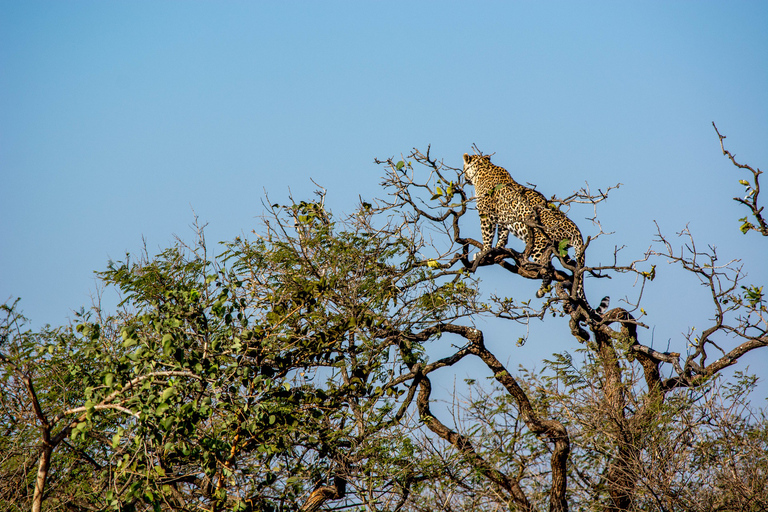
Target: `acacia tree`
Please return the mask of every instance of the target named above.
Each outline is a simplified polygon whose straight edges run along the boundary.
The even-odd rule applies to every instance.
[[[324,191],[314,200],[270,205],[261,230],[223,245],[219,255],[211,256],[201,232],[195,245],[178,244],[160,254],[112,263],[99,277],[124,295],[120,311],[109,315],[98,307],[79,315],[74,325],[30,333],[14,305],[6,305],[0,340],[2,457],[0,464],[0,504],[11,510],[181,510],[316,510],[324,506],[373,510],[495,509],[540,510],[709,509],[680,490],[693,475],[711,478],[723,492],[708,490],[709,503],[734,503],[727,473],[712,472],[712,453],[733,450],[735,475],[751,475],[739,489],[748,497],[766,469],[749,461],[749,450],[732,448],[747,441],[750,450],[764,449],[766,425],[747,414],[744,392],[752,383],[746,377],[728,393],[707,391],[714,378],[747,352],[766,346],[765,306],[760,288],[740,285],[743,275],[735,263],[717,267],[715,252],[699,252],[692,240],[682,254],[659,232],[657,248],[628,263],[600,267],[578,266],[552,245],[556,266],[532,264],[516,249],[493,249],[480,260],[470,260],[470,251],[482,245],[462,232],[478,221],[462,173],[415,149],[406,159],[384,159],[386,199],[362,203],[349,217],[337,219],[326,206]],[[689,335],[690,353],[660,352],[642,343],[638,331],[646,326],[622,307],[604,311],[587,303],[585,277],[635,273],[642,285],[656,276],[651,258],[662,258],[697,276],[712,292],[714,324]],[[547,362],[551,373],[510,372],[488,347],[474,320],[483,315],[521,324],[554,316],[573,337],[581,362],[564,353]],[[454,415],[433,403],[432,378],[450,373],[459,361],[472,358],[483,363],[497,385]],[[514,279],[552,279],[556,285],[539,306],[524,298],[497,297],[484,291],[480,279],[489,265],[498,265]],[[554,204],[587,203],[596,207],[608,195],[582,190]],[[698,408],[704,395],[711,404],[742,405],[730,416],[714,405],[708,415]],[[430,359],[432,344],[454,347],[449,356]],[[687,460],[668,456],[690,446]],[[708,354],[713,348],[723,352],[714,362]]]

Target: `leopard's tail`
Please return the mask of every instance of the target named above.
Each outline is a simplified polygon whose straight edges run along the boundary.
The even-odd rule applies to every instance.
[[[579,277],[576,293],[576,297],[581,300],[584,305],[590,310],[592,309],[589,304],[586,298],[583,284],[584,276],[583,272]],[[585,247],[582,241],[579,247],[576,248],[577,270],[585,268]],[[591,311],[598,316],[602,316],[608,308],[610,304],[610,296],[604,296],[601,301],[597,309]]]

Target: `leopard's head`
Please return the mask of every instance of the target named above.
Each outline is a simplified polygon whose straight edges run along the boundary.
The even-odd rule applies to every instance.
[[[468,182],[474,185],[475,181],[474,179],[480,169],[487,166],[491,165],[489,156],[477,155],[470,155],[466,153],[463,155],[464,165],[464,173]]]

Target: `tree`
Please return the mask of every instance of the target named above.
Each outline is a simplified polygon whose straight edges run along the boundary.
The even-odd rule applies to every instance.
[[[593,340],[586,344],[589,358],[579,378],[564,372],[573,361],[564,355],[551,365],[558,371],[556,383],[567,387],[566,396],[576,396],[574,385],[584,382],[597,383],[591,399],[584,402],[586,410],[600,412],[600,421],[592,421],[603,438],[601,447],[590,450],[589,457],[602,452],[602,462],[593,466],[597,474],[582,473],[581,479],[590,483],[590,501],[603,502],[607,510],[625,510],[635,506],[642,459],[653,446],[652,442],[660,411],[689,389],[698,389],[748,351],[767,346],[765,310],[761,287],[739,285],[744,276],[736,261],[718,266],[715,250],[700,253],[688,231],[681,233],[689,242],[679,254],[662,233],[658,233],[659,249],[650,251],[640,259],[629,264],[598,268],[578,268],[570,275],[551,269],[544,269],[525,261],[513,249],[495,250],[480,265],[499,264],[512,273],[533,279],[552,271],[559,285],[554,296],[535,313],[524,303],[518,306],[509,299],[495,299],[490,311],[497,316],[518,320],[553,312],[570,316],[571,331],[576,340],[587,341],[592,332]],[[697,336],[692,333],[686,341],[692,349],[683,362],[677,352],[660,352],[638,342],[637,327],[646,327],[623,308],[614,308],[600,316],[580,297],[570,293],[585,274],[605,275],[607,271],[635,273],[644,283],[655,278],[655,265],[643,269],[639,266],[654,258],[663,258],[694,274],[711,292],[715,321]],[[460,260],[468,267],[467,246],[481,247],[477,242],[462,238],[456,218],[464,213],[439,186],[420,185],[441,202],[437,208],[431,208],[426,201],[419,203],[412,194],[414,180],[400,164],[389,161],[391,185],[398,191],[391,207],[412,209],[414,225],[421,218],[446,223],[446,233],[463,252],[455,255],[448,265]],[[565,489],[558,491],[559,475],[566,473],[566,460],[557,456],[570,448],[563,439],[551,434],[555,429],[565,433],[569,408],[563,407],[548,432],[552,456],[551,463],[550,510],[566,509]],[[529,397],[516,395],[512,378],[487,360],[497,380],[515,400],[519,418],[524,421],[531,432],[542,435],[527,409]],[[431,169],[448,190],[454,185],[441,175],[442,165],[416,150],[409,158]],[[584,190],[570,197],[595,204],[605,198],[604,193],[593,197]],[[544,400],[545,410],[553,410],[551,403],[568,404],[560,392]],[[732,337],[740,341],[728,351],[722,350],[719,338]],[[723,355],[712,362],[708,357],[707,351],[713,348]],[[672,374],[665,378],[664,366],[671,367]],[[524,509],[527,505],[520,499],[518,504]],[[642,311],[639,302],[634,309]]]
[[[755,379],[746,375],[727,383],[718,376],[747,352],[768,346],[762,288],[742,284],[743,272],[735,261],[719,266],[714,250],[700,253],[689,234],[684,252],[675,252],[668,238],[659,231],[657,248],[628,263],[594,267],[576,265],[553,247],[555,265],[535,265],[514,249],[493,249],[479,261],[470,260],[470,249],[482,245],[461,231],[477,221],[462,173],[415,149],[406,159],[384,159],[386,199],[361,203],[355,212],[340,220],[326,207],[324,190],[313,200],[270,205],[259,233],[223,244],[220,253],[211,257],[201,227],[195,244],[178,243],[157,255],[111,263],[99,277],[122,294],[121,310],[110,314],[97,307],[80,313],[73,325],[32,333],[14,303],[6,304],[0,329],[1,415],[0,504],[12,510],[167,510],[316,510],[325,507],[371,510],[544,510],[667,510],[760,509],[767,464],[749,455],[765,450],[768,431],[762,411],[750,409],[747,397]],[[657,351],[641,342],[640,303],[630,310],[593,308],[579,289],[595,277],[634,273],[642,286],[656,277],[652,260],[662,258],[695,275],[711,292],[714,320],[710,326],[690,333],[688,354]],[[522,324],[538,319],[558,322],[574,337],[577,357],[564,353],[545,361],[546,372],[510,371],[488,347],[473,320],[483,315]],[[455,397],[455,416],[435,403],[431,380],[468,357],[483,363],[496,383],[489,389],[470,382],[473,398],[464,403]],[[510,279],[552,279],[556,285],[544,302],[488,294],[480,279],[489,264],[507,270]],[[586,203],[598,207],[609,191],[595,195],[584,189],[554,204]],[[454,347],[449,356],[430,359],[432,344]],[[711,350],[723,352],[712,361]]]

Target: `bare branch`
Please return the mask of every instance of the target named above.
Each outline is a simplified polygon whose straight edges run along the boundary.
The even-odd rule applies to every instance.
[[[723,155],[727,156],[736,167],[740,169],[746,169],[752,173],[752,182],[745,180],[738,181],[746,188],[746,194],[744,198],[738,197],[732,198],[736,201],[748,207],[752,215],[755,219],[758,225],[756,226],[749,222],[746,217],[742,218],[741,232],[745,233],[750,230],[754,230],[760,233],[764,236],[768,236],[768,224],[762,213],[765,207],[758,205],[760,190],[759,176],[763,173],[759,168],[754,168],[749,165],[738,163],[732,153],[724,148],[724,143],[725,135],[720,134],[714,122],[712,124],[718,136]]]

